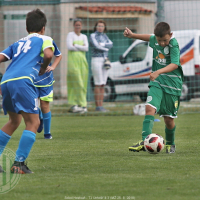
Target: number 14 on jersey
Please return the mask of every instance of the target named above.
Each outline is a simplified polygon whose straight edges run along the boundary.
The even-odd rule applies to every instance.
[[[27,53],[28,50],[31,49],[30,43],[31,45],[31,40],[27,40],[27,42],[18,42],[19,45],[17,49],[17,53],[13,55],[15,56],[13,57],[17,57],[22,51],[25,53]]]

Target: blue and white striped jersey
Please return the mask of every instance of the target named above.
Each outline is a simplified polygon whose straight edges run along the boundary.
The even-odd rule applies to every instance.
[[[43,53],[45,49],[51,47],[54,52],[53,39],[50,37],[46,36],[35,33],[31,34],[30,34],[26,37],[21,39],[10,46],[6,49],[1,52],[0,54],[2,54],[10,60],[13,60],[7,68],[5,74],[4,74],[2,79],[1,84],[6,83],[6,82],[21,79],[30,79],[33,83],[36,76],[37,78],[40,68],[40,64],[41,56],[43,56]]]
[[[34,82],[33,82],[36,87],[48,87],[52,85],[53,85],[53,84],[55,81],[53,75],[53,71],[49,71],[51,72],[46,72],[46,73],[40,76],[35,77]],[[55,49],[54,54],[56,56],[60,56],[61,54],[61,53],[55,42],[53,40],[53,45]],[[43,62],[43,58],[40,62],[42,63]],[[51,63],[48,65],[51,66]]]
[[[92,57],[108,57],[108,53],[109,49],[111,49],[113,47],[113,43],[112,42],[105,33],[101,33],[96,31],[96,32],[91,34],[90,37],[90,41],[92,49]]]

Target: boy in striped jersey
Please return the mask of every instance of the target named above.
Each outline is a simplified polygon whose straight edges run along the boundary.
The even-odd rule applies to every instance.
[[[143,123],[142,136],[142,140],[130,147],[129,148],[130,151],[140,151],[144,150],[144,140],[148,135],[152,133],[152,130],[154,122],[154,116],[156,112],[161,116],[164,117],[165,124],[166,148],[166,153],[175,153],[175,131],[176,127],[174,122],[174,118],[177,118],[177,114],[179,107],[182,88],[183,78],[183,73],[182,68],[180,62],[180,53],[179,46],[177,40],[173,36],[169,24],[163,22],[159,22],[156,26],[154,30],[154,35],[142,34],[135,34],[131,32],[128,28],[125,29],[124,34],[125,37],[138,39],[150,42],[149,45],[153,50],[153,61],[152,72],[150,76],[149,90],[146,103],[146,115]]]
[[[38,96],[40,100],[40,104],[41,110],[39,109],[40,124],[37,131],[38,133],[42,132],[44,125],[44,138],[47,139],[52,139],[51,130],[50,132],[51,126],[51,119],[50,102],[54,101],[53,100],[53,84],[55,81],[53,76],[53,72],[60,62],[62,58],[61,52],[60,51],[55,42],[53,40],[53,45],[55,50],[54,52],[54,56],[56,57],[53,63],[50,63],[44,75],[38,76],[34,79],[34,84],[36,87]],[[43,59],[39,62],[43,63]]]

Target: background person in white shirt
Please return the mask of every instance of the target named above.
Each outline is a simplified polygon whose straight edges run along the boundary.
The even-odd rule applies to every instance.
[[[104,87],[107,81],[108,74],[108,70],[104,68],[104,63],[106,58],[107,60],[108,56],[108,51],[113,47],[113,43],[112,42],[104,32],[107,30],[105,21],[101,20],[100,20],[96,22],[94,29],[95,32],[90,35],[90,40],[92,53],[91,68],[94,79],[95,88],[94,88],[96,111],[104,112],[108,111],[103,106],[104,91]]]
[[[88,64],[86,58],[86,53],[88,50],[88,43],[87,36],[83,34],[81,34],[82,24],[82,23],[81,19],[75,19],[74,22],[74,31],[69,33],[68,33],[67,37],[68,59],[67,83],[68,95],[68,103],[72,106],[69,111],[69,112],[78,113],[83,113],[87,112],[87,101],[86,97],[87,93],[88,71]]]

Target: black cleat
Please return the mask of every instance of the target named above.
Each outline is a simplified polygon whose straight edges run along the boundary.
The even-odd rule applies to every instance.
[[[11,173],[20,174],[27,174],[34,173],[23,163],[25,162],[20,162],[14,161],[14,162],[11,168]]]
[[[136,152],[137,150],[137,152],[141,151],[145,151],[144,145],[144,141],[142,140],[134,144],[132,145],[134,146],[129,147],[129,151],[133,151]]]
[[[52,139],[53,138],[51,134],[44,134],[44,139]]]
[[[40,119],[40,124],[37,130],[38,133],[41,133],[43,129],[43,119]]]

